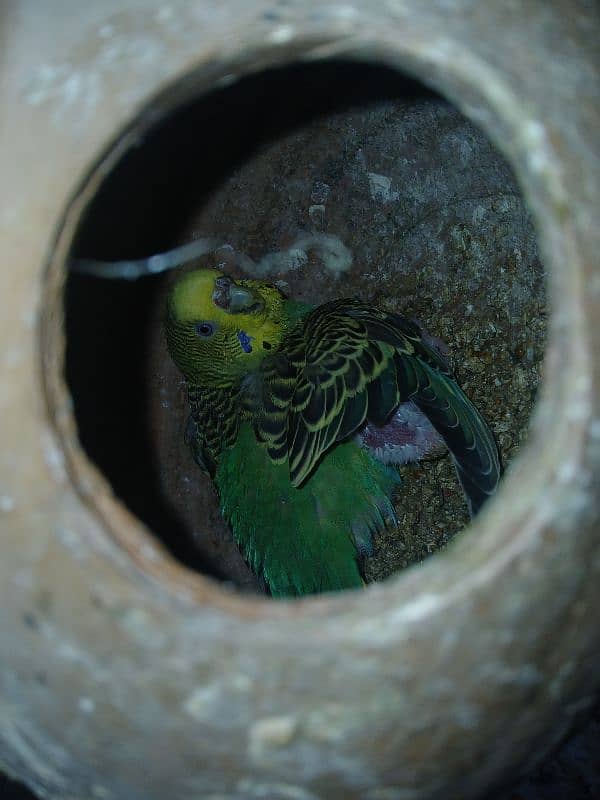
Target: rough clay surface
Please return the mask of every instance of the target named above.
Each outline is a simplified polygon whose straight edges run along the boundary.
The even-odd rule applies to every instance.
[[[600,423],[598,231],[598,10],[585,0],[491,4],[465,0],[388,0],[384,3],[230,0],[225,3],[112,0],[88,5],[62,0],[45,19],[36,0],[25,0],[2,9],[2,119],[0,231],[0,335],[2,347],[0,486],[2,530],[0,627],[8,644],[0,650],[0,765],[48,798],[158,799],[343,798],[366,800],[438,800],[483,797],[550,751],[594,705],[600,665],[598,630]],[[500,501],[489,505],[471,531],[440,553],[391,580],[375,582],[364,591],[287,605],[232,593],[176,566],[137,519],[114,501],[107,484],[82,455],[63,379],[63,266],[82,205],[112,163],[99,160],[122,130],[138,119],[118,148],[135,150],[161,109],[178,97],[277,62],[345,54],[398,64],[438,87],[491,136],[514,165],[540,230],[540,249],[548,269],[551,316],[545,358],[545,381],[525,446],[506,477]],[[373,193],[382,199],[400,193],[385,164],[366,163]],[[361,253],[363,262],[384,267],[384,260]],[[329,207],[321,191],[310,205]],[[205,167],[215,155],[201,153]]]

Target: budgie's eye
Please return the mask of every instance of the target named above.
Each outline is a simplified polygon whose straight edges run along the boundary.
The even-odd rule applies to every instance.
[[[209,322],[201,322],[195,324],[194,328],[197,335],[202,338],[209,338],[215,333],[216,329],[216,324]]]

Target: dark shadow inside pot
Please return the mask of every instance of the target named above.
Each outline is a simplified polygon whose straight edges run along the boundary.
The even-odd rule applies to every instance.
[[[111,260],[146,257],[199,237],[215,237],[257,261],[267,253],[288,251],[299,239],[332,237],[352,254],[352,268],[336,272],[327,253],[317,247],[296,258],[280,259],[270,276],[290,297],[316,302],[351,295],[416,318],[448,345],[459,381],[489,421],[497,437],[505,465],[522,443],[539,378],[545,332],[544,277],[531,220],[509,166],[487,138],[447,101],[399,73],[383,67],[347,62],[327,62],[261,72],[185,105],[157,125],[122,158],[93,199],[77,234],[72,256]],[[70,275],[66,289],[67,377],[83,448],[108,478],[117,496],[188,566],[252,592],[263,588],[246,567],[220,515],[212,487],[195,466],[182,439],[187,413],[184,386],[166,351],[162,329],[163,300],[172,275],[146,278],[133,283]],[[367,579],[380,579],[442,548],[469,519],[449,458],[405,468],[397,505],[401,529],[378,536],[374,557],[364,564]],[[227,251],[218,251],[203,259],[202,265],[219,266]]]

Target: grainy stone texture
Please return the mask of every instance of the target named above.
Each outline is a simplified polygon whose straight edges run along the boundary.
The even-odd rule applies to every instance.
[[[489,797],[492,788],[543,756],[593,705],[599,673],[597,542],[600,453],[598,342],[598,165],[594,132],[598,129],[597,10],[583,2],[483,4],[468,0],[355,4],[229,0],[225,3],[113,1],[86,7],[63,0],[41,25],[38,2],[11,5],[2,11],[2,107],[12,111],[3,117],[0,298],[4,378],[0,390],[2,533],[0,625],[9,646],[2,648],[0,676],[0,765],[47,797],[160,798],[408,798]],[[299,56],[312,59],[344,54],[381,59],[414,72],[443,93],[488,133],[514,166],[540,232],[540,252],[549,272],[550,321],[542,391],[528,441],[499,494],[472,529],[435,558],[362,592],[286,605],[227,593],[213,583],[180,568],[134,516],[115,502],[107,482],[82,455],[62,377],[62,270],[81,212],[112,165],[170,105],[216,82]],[[382,165],[369,182],[377,198],[397,191]],[[108,159],[98,162],[119,131],[137,119]],[[310,205],[329,205],[319,190]]]

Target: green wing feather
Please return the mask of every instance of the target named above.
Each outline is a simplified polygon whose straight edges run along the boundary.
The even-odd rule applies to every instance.
[[[476,512],[485,498],[495,490],[501,473],[496,445],[487,424],[456,383],[445,361],[424,339],[420,327],[401,316],[381,311],[352,298],[327,303],[315,309],[296,325],[283,343],[279,353],[265,359],[260,374],[260,413],[256,415],[255,430],[257,438],[265,444],[274,463],[288,462],[291,484],[297,488],[307,480],[323,456],[335,443],[346,440],[367,421],[383,426],[401,402],[413,400],[444,439],[452,455],[472,512]]]
[[[416,404],[426,415],[434,427],[442,436],[451,454],[472,515],[476,514],[485,500],[496,491],[501,472],[501,468],[496,444],[488,425],[475,407],[458,386],[449,376],[437,372],[428,365],[422,363],[412,366],[409,386],[417,386],[412,398]]]
[[[267,444],[269,453],[277,463],[288,460],[292,485],[299,486],[307,479],[321,457],[332,445],[349,437],[366,421],[369,402],[368,385],[386,373],[387,394],[383,393],[382,402],[387,397],[389,415],[398,401],[398,392],[389,369],[394,357],[394,348],[366,336],[363,323],[344,313],[345,307],[355,301],[335,301],[316,308],[291,333],[284,341],[280,353],[265,359],[261,370],[263,411],[256,419],[257,438]]]
[[[417,325],[399,315],[376,312],[374,320],[371,309],[363,307],[348,312],[364,320],[367,335],[381,338],[396,347],[395,362],[400,401],[413,400],[443,438],[451,454],[472,515],[476,514],[487,497],[495,492],[502,472],[496,443],[487,423],[456,382],[448,366],[438,353],[424,341],[422,331]],[[381,316],[386,319],[382,325]],[[369,419],[377,423],[369,414]]]

